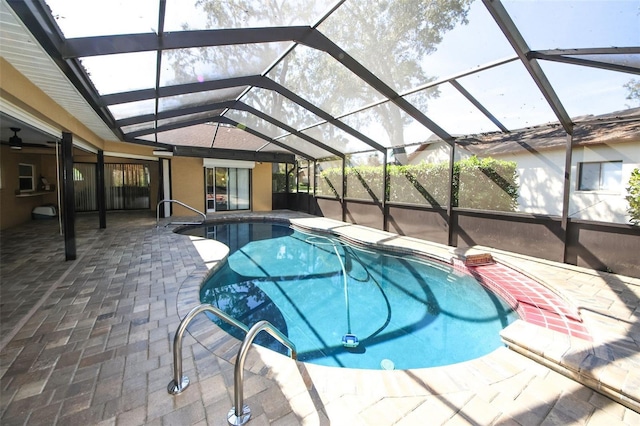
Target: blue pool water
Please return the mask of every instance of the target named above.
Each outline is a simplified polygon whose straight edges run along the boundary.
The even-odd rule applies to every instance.
[[[187,233],[216,239],[231,247],[228,262],[211,276],[201,289],[201,301],[213,304],[250,327],[259,320],[266,319],[285,334],[296,346],[301,361],[330,366],[372,369],[409,369],[452,364],[485,355],[501,345],[499,331],[518,317],[504,301],[483,287],[472,277],[455,273],[448,265],[406,256],[396,256],[351,246],[333,237],[312,235],[277,223],[230,223],[191,229]],[[286,354],[286,349],[266,333],[259,333],[256,343]],[[245,334],[217,319],[211,319],[240,340]],[[353,348],[343,346],[342,339],[349,334],[360,340],[358,346]],[[343,264],[347,279],[345,286]]]

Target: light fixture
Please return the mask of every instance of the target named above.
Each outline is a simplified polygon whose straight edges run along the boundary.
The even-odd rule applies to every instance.
[[[21,130],[20,128],[12,127],[9,129],[14,132],[14,134],[9,140],[9,144],[11,149],[20,150],[22,149],[22,139],[16,135]]]
[[[165,157],[171,157],[173,156],[173,152],[172,151],[162,150],[154,150],[153,153],[154,156]]]

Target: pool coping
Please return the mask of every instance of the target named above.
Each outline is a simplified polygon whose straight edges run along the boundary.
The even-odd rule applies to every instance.
[[[640,413],[640,376],[637,372],[640,359],[631,344],[629,348],[603,346],[603,342],[587,340],[518,319],[501,331],[501,337],[506,346],[480,358],[452,365],[408,370],[366,370],[329,367],[294,361],[282,355],[256,345],[254,355],[247,358],[246,368],[250,371],[277,380],[285,394],[293,398],[312,387],[324,399],[346,394],[369,395],[373,397],[398,397],[454,393],[468,391],[481,383],[485,385],[507,380],[525,371],[526,364],[518,365],[508,352],[521,354],[608,397]],[[413,254],[417,253],[448,263],[464,254],[491,252],[499,263],[517,270],[510,263],[515,261],[502,252],[480,247],[461,250],[459,249],[331,219],[308,216],[291,217],[274,214],[235,214],[206,221],[212,224],[228,221],[261,220],[288,223],[310,230],[329,232],[351,241],[361,244]],[[181,319],[194,307],[200,304],[199,291],[202,284],[224,261],[228,255],[228,248],[220,242],[199,237],[185,236],[191,239],[204,263],[183,282],[178,292],[177,313]],[[189,333],[214,355],[233,363],[241,343],[201,315],[189,328]],[[600,316],[584,324],[587,329],[595,325],[609,327],[615,326],[616,319]],[[567,300],[560,289],[554,288],[536,277],[523,273]]]

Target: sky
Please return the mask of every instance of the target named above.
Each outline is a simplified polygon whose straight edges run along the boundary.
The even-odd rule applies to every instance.
[[[540,50],[562,48],[614,47],[640,47],[640,0],[583,0],[577,1],[520,0],[503,2],[530,48]],[[457,80],[508,128],[513,129],[556,121],[555,116],[521,63],[517,61]],[[478,66],[516,55],[481,1],[477,1],[471,6],[468,25],[459,25],[447,34],[434,53],[424,58],[422,65],[429,75],[439,79],[458,74]],[[571,65],[540,61],[543,70],[555,89],[569,116],[596,115],[638,106],[625,98],[629,92],[622,86],[637,75]],[[158,0],[97,1],[77,0],[47,0],[66,37],[156,31]],[[106,57],[83,58],[83,62],[101,94],[155,87],[155,51]],[[427,115],[451,134],[459,135],[499,130],[449,85],[442,85],[439,99],[429,101]],[[194,0],[168,1],[168,28],[175,28],[180,21],[188,21],[193,28],[203,27],[202,14],[189,15],[190,7],[175,8],[177,4],[188,4]],[[405,129],[407,142],[427,137],[431,133],[415,122]],[[372,125],[362,133],[376,134],[381,130]],[[91,13],[91,19],[81,18],[83,10]],[[639,63],[639,53],[629,59]],[[321,2],[316,7],[319,11],[326,5]],[[145,109],[153,108],[153,104],[145,103]],[[115,60],[116,67],[106,63]]]

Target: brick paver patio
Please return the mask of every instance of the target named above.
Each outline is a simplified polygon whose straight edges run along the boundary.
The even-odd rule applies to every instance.
[[[233,402],[233,368],[239,343],[211,324],[196,321],[184,341],[184,369],[192,384],[179,396],[168,395],[166,388],[173,374],[172,341],[182,315],[196,303],[199,284],[219,258],[209,258],[193,239],[156,226],[152,213],[113,213],[108,214],[107,229],[99,230],[96,215],[79,215],[76,228],[78,260],[65,263],[63,241],[55,222],[42,220],[4,231],[0,234],[0,425],[223,425]],[[537,347],[526,348],[538,362],[505,347],[481,359],[452,366],[406,371],[344,370],[299,363],[259,347],[252,348],[246,363],[244,395],[253,415],[248,425],[347,424],[379,425],[396,424],[510,424],[514,425],[607,424],[640,424],[640,414],[572,379],[569,355],[576,357],[563,341],[536,356]],[[519,258],[517,264],[550,283],[578,306],[595,341],[578,363],[578,373],[592,371],[618,376],[619,388],[637,398],[640,386],[636,372],[639,336],[639,280]],[[566,363],[567,372],[544,363],[552,357],[554,347],[563,347],[558,364]],[[286,218],[300,215],[289,213],[272,213]]]

